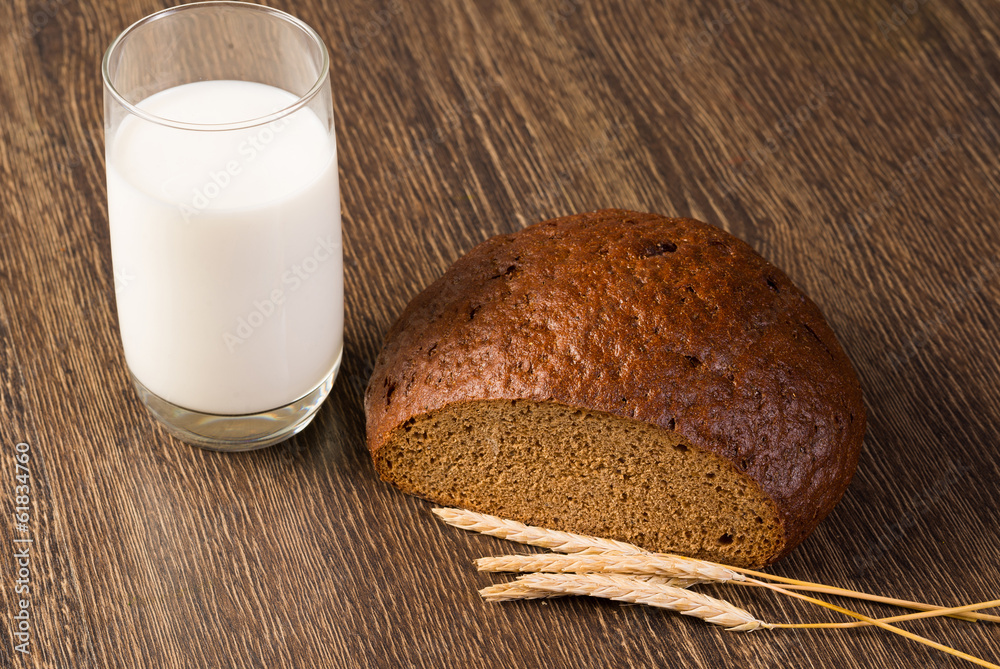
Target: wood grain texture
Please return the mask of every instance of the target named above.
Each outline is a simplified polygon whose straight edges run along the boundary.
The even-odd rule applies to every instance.
[[[168,4],[155,0],[11,0],[0,5],[0,258],[0,482],[5,508],[13,507],[14,443],[29,442],[32,455],[32,653],[13,653],[13,559],[0,560],[0,667],[764,667],[958,667],[966,664],[875,630],[730,634],[660,611],[580,599],[488,606],[475,591],[497,578],[475,573],[471,558],[511,551],[503,542],[444,528],[428,514],[428,505],[379,483],[364,448],[361,393],[383,334],[412,295],[480,240],[552,216],[611,205],[709,220],[743,238],[783,269],[821,306],[858,369],[866,394],[870,425],[859,472],[843,502],[802,547],[774,568],[780,574],[945,604],[997,598],[1000,461],[1000,223],[1000,16],[988,0],[898,2],[715,0],[645,3],[616,0],[449,0],[439,3],[275,1],[315,27],[331,46],[346,243],[347,351],[336,389],[313,426],[283,446],[236,457],[204,452],[173,441],[145,412],[129,385],[117,335],[105,196],[99,61],[107,44],[129,23]],[[929,620],[908,628],[998,661],[998,627]],[[823,616],[751,591],[733,591],[731,600],[767,620]],[[9,556],[15,529],[0,522],[0,551]]]

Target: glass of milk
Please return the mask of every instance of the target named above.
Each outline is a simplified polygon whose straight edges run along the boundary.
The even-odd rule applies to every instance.
[[[317,32],[292,16],[264,6],[235,2],[202,2],[167,9],[132,24],[109,48],[103,60],[107,180],[110,235],[120,332],[126,360],[134,385],[147,408],[179,439],[207,448],[232,451],[260,448],[287,439],[307,426],[330,391],[341,362],[343,335],[343,275],[340,201],[328,52]]]

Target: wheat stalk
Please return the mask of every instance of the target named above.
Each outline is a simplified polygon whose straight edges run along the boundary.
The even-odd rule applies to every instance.
[[[702,619],[710,623],[723,626],[730,631],[751,631],[774,626],[757,619],[748,612],[725,601],[669,585],[657,584],[623,575],[593,574],[530,574],[522,577],[518,580],[529,588],[565,594],[600,597],[628,603],[643,604],[666,609]]]
[[[726,582],[730,580],[745,580],[745,576],[721,566],[696,560],[663,554],[645,556],[609,554],[538,554],[480,558],[474,562],[480,571],[501,572],[538,572],[609,573],[659,576],[705,582]]]
[[[717,568],[733,574],[725,580],[741,585],[762,587],[824,607],[854,618],[864,625],[873,625],[989,669],[1000,669],[997,665],[893,626],[887,623],[936,616],[953,616],[967,619],[996,621],[1000,618],[972,612],[1000,604],[1000,600],[950,608],[881,597],[709,562],[647,551],[628,543],[524,525],[520,523],[470,511],[438,508],[432,511],[446,522],[460,528],[571,554],[565,556],[508,556],[478,561],[481,566],[516,566],[519,572],[534,559],[538,565],[547,557],[550,565],[558,563],[565,566],[575,562],[578,568],[588,559],[595,558],[622,563],[629,558],[646,565],[655,560],[666,558],[700,564],[702,568]],[[493,601],[546,597],[555,593],[599,596],[617,600],[667,608],[736,630],[750,631],[763,628],[828,628],[857,625],[859,623],[775,624],[765,623],[727,602],[688,591],[669,583],[651,583],[652,579],[665,579],[664,575],[634,577],[630,575],[591,573],[533,573],[519,578],[516,582],[483,589],[480,594]],[[793,591],[808,590],[919,609],[922,613],[883,619],[876,619]],[[782,587],[760,578],[787,584]]]
[[[434,508],[433,512],[445,522],[453,526],[521,543],[550,549],[565,553],[663,556],[668,554],[652,553],[632,544],[618,541],[535,527],[485,514],[461,509],[449,508]],[[804,590],[870,601],[922,611],[947,611],[946,607],[878,596],[846,589],[780,577],[756,571],[703,561],[696,561],[703,564],[717,566],[741,574],[783,583]],[[978,620],[1000,622],[1000,617],[979,613],[941,614],[968,620]],[[729,577],[741,584],[750,585],[749,581]],[[670,556],[688,560],[680,556]]]
[[[990,622],[1000,622],[1000,617],[976,612],[980,608],[993,608],[977,604],[958,607],[945,607],[906,600],[886,597],[840,588],[779,577],[763,573],[733,567],[732,569],[746,575],[757,574],[761,578],[784,584],[782,587],[787,590],[819,593],[870,601],[923,612],[919,617],[931,617],[944,616],[972,622],[979,620]],[[738,585],[758,587],[767,587],[771,584],[749,579],[745,581],[740,581]],[[914,619],[918,616],[915,614],[905,619]]]
[[[858,613],[781,587],[773,584],[765,584],[771,590],[833,610],[854,618],[865,623],[879,627],[893,633],[918,642],[946,653],[989,669],[1000,669],[1000,665],[995,664],[944,645],[889,624],[884,620],[871,618]],[[917,617],[922,614],[916,614],[907,618]],[[781,627],[793,627],[788,624]]]
[[[880,623],[889,623],[907,621],[949,615],[956,617],[960,614],[974,612],[982,609],[1000,607],[1000,600],[992,600],[955,607],[951,607],[877,619]],[[872,624],[861,621],[854,622],[830,623],[811,623],[775,624],[775,628],[798,629],[829,629],[865,627]],[[769,589],[778,588],[778,592],[793,590],[786,586],[773,586],[773,584],[765,584]]]

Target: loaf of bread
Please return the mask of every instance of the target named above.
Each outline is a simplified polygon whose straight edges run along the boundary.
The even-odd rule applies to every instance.
[[[674,552],[739,566],[762,566],[782,557],[800,543],[840,500],[856,468],[866,424],[860,386],[851,364],[817,307],[784,274],[741,241],[715,227],[693,220],[619,210],[603,210],[543,222],[479,244],[411,302],[387,335],[365,395],[368,446],[380,476],[404,491],[444,505],[466,508],[532,524],[624,540],[655,551]]]

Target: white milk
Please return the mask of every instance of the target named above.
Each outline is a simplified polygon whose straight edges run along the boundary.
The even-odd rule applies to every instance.
[[[289,404],[314,389],[336,367],[342,351],[343,287],[340,209],[335,140],[315,113],[306,107],[274,123],[238,131],[197,131],[174,129],[129,116],[108,143],[107,166],[109,213],[118,311],[124,351],[130,370],[150,391],[173,404],[200,412],[231,415],[263,412]],[[261,84],[235,81],[204,81],[165,90],[142,101],[138,107],[161,118],[190,123],[228,123],[257,118],[291,105],[297,98],[286,91]]]

